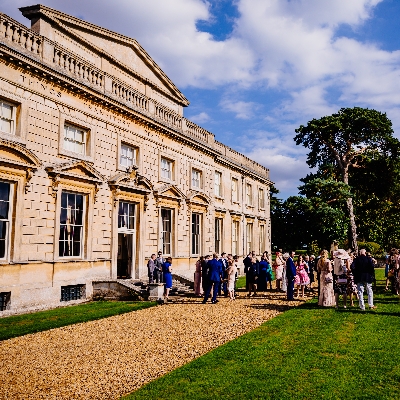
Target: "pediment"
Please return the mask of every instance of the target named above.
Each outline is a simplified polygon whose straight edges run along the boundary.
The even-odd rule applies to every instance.
[[[117,174],[110,178],[108,182],[111,187],[116,187],[120,189],[135,190],[135,191],[150,192],[153,190],[153,186],[150,180],[145,177],[141,175],[137,174],[135,170],[129,172],[122,172]]]
[[[211,200],[207,195],[201,192],[191,191],[187,197],[186,200],[188,203],[202,205],[207,206],[210,204]]]
[[[180,200],[184,198],[185,198],[185,196],[183,192],[176,186],[171,184],[167,184],[162,186],[158,189],[155,192],[157,197],[175,198]]]
[[[85,161],[70,161],[70,162],[52,165],[45,168],[49,175],[81,180],[88,181],[93,183],[100,184],[105,180],[104,176],[99,172],[91,165]]]
[[[84,21],[80,19],[42,5],[19,8],[23,15],[32,21],[32,29],[39,31],[38,33],[47,35],[51,30],[52,40],[76,54],[91,62],[99,68],[131,85],[144,94],[146,84],[152,85],[174,99],[177,104],[186,106],[190,103],[174,84],[136,40]],[[42,32],[42,25],[41,20],[45,21],[50,28]],[[131,77],[135,77],[136,85],[132,83]]]
[[[39,159],[33,152],[29,150],[24,146],[18,143],[12,141],[4,140],[0,139],[0,163],[14,166],[22,168],[29,168],[36,169],[40,167],[41,163]]]

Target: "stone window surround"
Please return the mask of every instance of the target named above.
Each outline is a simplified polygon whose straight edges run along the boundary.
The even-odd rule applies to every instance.
[[[258,204],[259,210],[260,210],[264,211],[266,208],[266,189],[264,187],[260,186],[258,186]],[[263,205],[261,204],[260,203],[260,191],[263,191],[264,198],[263,201],[264,201]]]
[[[241,192],[241,187],[240,182],[241,178],[240,176],[231,174],[230,180],[232,196],[231,194],[231,200],[232,204],[240,204]],[[233,193],[232,189],[233,181],[235,178],[237,181],[237,199],[234,199],[233,197]]]
[[[222,170],[220,170],[216,169],[214,172],[214,188],[213,193],[216,198],[219,199],[223,200],[225,192],[223,182],[223,174]],[[218,172],[220,175],[220,180],[221,178],[220,185],[220,195],[218,196],[215,192],[215,177]]]
[[[178,226],[177,222],[179,206],[170,204],[161,204],[159,208],[159,237],[158,250],[163,251],[162,228],[162,222],[161,209],[167,209],[171,210],[171,254],[167,255],[172,257],[176,254],[178,231],[177,233]]]
[[[254,208],[254,184],[247,179],[245,179],[244,182],[244,188],[245,200],[245,204],[247,208]],[[250,198],[250,203],[248,203],[248,187],[252,188],[251,189]]]
[[[193,209],[190,215],[190,252],[191,256],[199,256],[202,254],[204,247],[204,242],[203,244],[204,238],[204,212],[198,209]],[[193,249],[193,237],[194,233],[192,228],[193,226],[193,215],[195,214],[199,216],[199,227],[198,252],[194,252]]]
[[[205,178],[204,174],[205,174],[204,166],[200,166],[199,164],[192,162],[190,162],[189,179],[189,185],[190,189],[199,192],[204,192],[204,186]],[[200,187],[197,187],[193,186],[192,181],[192,174],[193,170],[199,171],[200,173]]]
[[[141,155],[139,143],[135,140],[128,138],[125,137],[121,135],[118,135],[117,157],[116,163],[117,167],[117,170],[124,171],[126,171],[127,167],[120,164],[121,154],[121,145],[126,145],[132,147],[136,149],[136,165],[138,168],[138,172],[142,171],[141,164]]]
[[[57,261],[84,260],[92,260],[92,248],[91,244],[92,240],[92,230],[88,228],[92,226],[93,214],[93,188],[86,186],[80,186],[62,180],[58,185],[56,200],[54,244],[54,260]],[[77,257],[63,257],[59,255],[60,218],[61,206],[62,191],[79,194],[84,196],[84,211],[82,241],[82,254]]]
[[[26,134],[28,130],[27,124],[28,120],[28,114],[29,106],[27,100],[23,99],[22,100],[18,97],[10,93],[7,93],[7,97],[1,95],[0,100],[1,100],[15,106],[16,107],[15,114],[15,124],[14,133],[9,133],[0,131],[0,138],[2,139],[9,140],[20,143],[26,145]]]
[[[96,126],[85,122],[75,117],[70,116],[60,112],[59,123],[59,134],[58,153],[65,156],[90,162],[94,162],[95,150],[95,146]],[[75,126],[86,131],[86,153],[85,155],[64,149],[64,128],[65,124]]]
[[[2,219],[2,221],[7,221],[8,224],[5,241],[5,252],[4,257],[0,258],[0,263],[6,263],[10,262],[10,252],[11,248],[12,234],[14,230],[13,221],[15,220],[14,215],[14,206],[15,196],[16,182],[10,181],[9,179],[5,180],[0,176],[0,182],[4,183],[9,184],[10,189],[9,193],[9,197],[8,204],[9,202],[8,219]]]
[[[231,215],[231,251],[233,255],[240,255],[241,251],[241,217],[240,217],[236,215]],[[234,227],[235,225],[237,229],[236,234],[236,247],[235,252],[233,247],[234,239],[234,235],[235,231]]]
[[[163,182],[171,184],[176,184],[176,176],[178,167],[177,158],[161,150],[159,150],[158,159],[158,166],[159,164],[158,172],[159,170],[158,176],[158,180],[159,182]],[[165,159],[171,162],[172,164],[172,179],[163,178],[161,175],[161,159]]]

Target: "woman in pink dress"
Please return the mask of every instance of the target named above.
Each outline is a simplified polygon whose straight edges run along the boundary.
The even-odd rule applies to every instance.
[[[304,260],[302,255],[299,255],[298,258],[296,265],[296,269],[295,284],[297,287],[297,296],[295,297],[299,297],[299,290],[301,286],[302,292],[302,297],[304,297],[304,293],[306,285],[307,285],[311,282],[310,281],[307,270],[307,266]]]
[[[274,273],[275,271],[276,285],[276,290],[279,291],[281,290],[281,284],[283,277],[283,272],[285,264],[285,261],[282,256],[282,253],[278,251],[277,253],[276,251],[276,258],[274,264],[273,262]]]
[[[321,255],[321,257],[318,262],[317,269],[320,274],[320,293],[319,298],[318,305],[326,307],[331,307],[335,305],[335,299],[333,287],[333,277],[332,272],[333,268],[331,262],[328,257],[328,253],[325,249]]]

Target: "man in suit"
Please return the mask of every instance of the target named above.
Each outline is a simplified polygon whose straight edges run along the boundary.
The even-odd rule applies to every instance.
[[[222,270],[222,279],[226,281],[221,283],[223,284],[220,284],[218,295],[221,295],[221,287],[226,298],[228,296],[227,283],[226,279],[227,279],[226,271],[228,267],[228,264],[226,254],[224,251],[221,255],[220,262],[221,262]]]
[[[156,267],[155,262],[156,258],[156,254],[152,254],[150,259],[149,260],[147,265],[148,271],[149,283],[153,283],[154,281],[154,272]]]
[[[214,304],[218,302],[217,297],[218,293],[218,289],[220,284],[222,272],[222,267],[221,263],[218,259],[218,254],[214,253],[212,260],[208,261],[207,265],[208,267],[208,286],[203,299],[202,303],[205,304],[210,296],[211,290],[213,287],[213,295],[211,303]]]
[[[286,262],[286,267],[287,289],[287,300],[294,300],[294,284],[296,273],[296,267],[294,261],[294,257],[295,253],[296,252],[292,251],[289,253],[289,257]]]

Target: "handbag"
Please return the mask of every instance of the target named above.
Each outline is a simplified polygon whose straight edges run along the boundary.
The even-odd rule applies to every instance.
[[[333,282],[333,280],[331,276],[326,276],[325,279],[325,284],[328,284]]]
[[[346,284],[347,284],[347,276],[344,274],[343,274],[339,276],[338,275],[337,282],[339,285]]]

